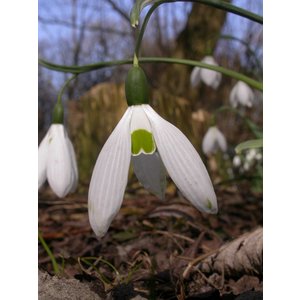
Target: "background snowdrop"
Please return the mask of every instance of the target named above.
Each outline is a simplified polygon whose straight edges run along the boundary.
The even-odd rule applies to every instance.
[[[74,192],[77,186],[78,180],[78,173],[76,159],[74,149],[72,144],[63,125],[61,124],[52,124],[49,129],[46,135],[39,146],[38,153],[38,185],[39,189],[45,182],[47,180],[54,193],[59,197],[64,197],[70,192]]]
[[[198,67],[194,67],[193,71],[192,71],[190,79],[192,87],[194,87],[198,85],[201,81],[205,83],[206,85],[210,86],[215,89],[219,87],[222,77],[221,73],[211,70]],[[215,60],[212,56],[205,56],[201,62],[212,65],[217,66],[218,66],[217,62]]]
[[[219,149],[224,152],[226,152],[227,148],[227,142],[225,137],[221,131],[215,126],[213,126],[208,129],[203,139],[202,145],[202,149],[205,154],[208,155],[216,153]]]
[[[230,104],[235,108],[239,105],[248,107],[252,107],[254,99],[254,94],[252,90],[246,83],[242,81],[238,81],[234,86],[231,91],[230,96]]]

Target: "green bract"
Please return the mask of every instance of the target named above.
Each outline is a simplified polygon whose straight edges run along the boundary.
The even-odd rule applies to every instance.
[[[149,102],[149,88],[147,79],[145,74],[143,70],[138,66],[134,66],[129,70],[125,83],[125,90],[127,102],[129,106],[134,105],[144,104],[148,104]]]

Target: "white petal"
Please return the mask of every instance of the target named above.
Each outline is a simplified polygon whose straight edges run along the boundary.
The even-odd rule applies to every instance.
[[[215,89],[217,89],[221,81],[222,76],[221,73],[211,70],[202,68],[200,76],[202,81],[207,85],[212,87]],[[218,66],[218,65],[212,56],[207,56],[201,61],[204,63],[216,66]]]
[[[214,153],[217,151],[217,144],[215,136],[215,132],[213,128],[214,127],[210,127],[204,136],[202,143],[202,148],[203,152],[207,155]]]
[[[194,87],[195,87],[200,83],[201,79],[201,68],[197,67],[194,67],[191,74],[190,78],[191,86]]]
[[[132,156],[132,160],[134,171],[140,183],[147,189],[161,199],[164,199],[166,183],[166,172],[164,166],[162,162],[159,154],[156,152],[150,155],[148,154],[141,154],[137,156]]]
[[[238,84],[239,85],[238,87],[237,96],[241,104],[248,107],[252,107],[252,104],[254,100],[254,94],[252,90],[245,82],[239,81]]]
[[[129,107],[120,121],[104,145],[98,157],[92,176],[89,189],[88,202],[89,220],[92,228],[97,236],[100,237],[104,236],[113,219],[118,212],[121,206],[128,178],[128,174],[131,155],[130,123],[132,112],[132,107]]]
[[[215,78],[211,86],[212,86],[213,89],[217,89],[219,86],[221,82],[222,76],[222,74],[218,72],[216,72],[217,74],[216,73]]]
[[[39,188],[45,183],[47,176],[46,172],[47,166],[48,151],[48,147],[49,143],[47,142],[49,141],[48,132],[41,142],[38,149],[38,188]]]
[[[59,124],[52,124],[49,130],[49,144],[47,166],[47,177],[49,184],[51,188],[55,193],[59,197],[63,197],[70,192],[73,184],[73,180],[74,172],[72,167],[72,163],[71,154],[69,150],[68,139],[67,134],[65,130],[63,125]]]
[[[215,71],[214,71],[207,69],[202,69],[201,72],[201,79],[205,84],[214,88],[215,89],[219,86],[220,82],[220,74]]]
[[[72,184],[70,190],[70,192],[74,192],[76,190],[78,183],[78,170],[76,158],[75,152],[72,143],[68,137],[68,146],[71,157],[72,173]]]
[[[141,129],[143,129],[149,132],[152,132],[150,123],[141,105],[134,105],[136,106],[132,106],[132,113],[130,125],[130,133],[131,133],[136,130]]]
[[[218,143],[218,147],[224,152],[228,151],[227,150],[227,142],[225,137],[221,131],[216,127],[215,126],[216,132],[215,132],[217,143]]]
[[[231,91],[230,94],[229,101],[232,107],[236,108],[238,104],[238,101],[236,97],[236,86],[234,86]]]
[[[180,130],[162,118],[148,105],[143,105],[145,111],[150,121],[158,150],[164,164],[169,174],[179,189],[186,198],[191,201],[193,205],[202,211],[210,213],[217,213],[217,202],[215,193],[210,179],[206,169],[198,153],[189,141]]]

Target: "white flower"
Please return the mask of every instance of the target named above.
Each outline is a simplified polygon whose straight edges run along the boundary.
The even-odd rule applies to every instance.
[[[216,153],[220,148],[225,153],[227,149],[227,145],[226,138],[216,126],[211,126],[208,130],[203,138],[202,147],[203,152],[207,155]]]
[[[240,81],[238,81],[232,89],[230,95],[230,103],[235,109],[239,104],[243,106],[252,107],[252,106],[254,99],[254,94],[250,87],[244,82]]]
[[[129,106],[129,107],[101,150],[94,168],[90,185],[88,198],[89,218],[91,226],[98,237],[104,236],[113,219],[120,209],[127,183],[130,161],[132,161],[135,172],[140,182],[148,189],[161,198],[164,198],[165,186],[165,169],[184,196],[199,210],[209,213],[217,213],[217,202],[215,193],[207,171],[199,155],[192,145],[180,130],[162,118],[147,104]]]
[[[242,160],[241,162],[241,157],[239,155],[235,155],[233,159],[233,166],[236,167],[236,168],[241,166]]]
[[[222,77],[221,73],[211,70],[203,68],[197,67],[195,67],[192,72],[191,75],[190,79],[192,87],[193,87],[197,86],[202,80],[206,85],[213,87],[211,88],[217,89],[220,84]],[[217,66],[218,66],[217,62],[215,60],[212,56],[205,56],[201,62],[212,65]]]
[[[47,179],[51,188],[58,197],[63,197],[70,192],[72,192],[76,190],[78,179],[78,173],[74,149],[65,129],[62,124],[52,124],[43,140],[40,144],[38,152],[38,172],[39,188],[44,184]]]

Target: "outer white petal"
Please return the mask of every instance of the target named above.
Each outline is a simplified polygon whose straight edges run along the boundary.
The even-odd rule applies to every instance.
[[[45,183],[47,176],[46,170],[47,168],[48,148],[49,143],[47,142],[49,141],[48,132],[41,142],[38,149],[38,188],[39,188]]]
[[[202,68],[200,76],[201,76],[201,80],[207,85],[213,87],[214,89],[218,88],[219,85],[221,81],[222,76],[221,73],[211,70]],[[218,65],[212,56],[207,56],[201,61],[204,63],[216,66],[218,66]]]
[[[236,108],[238,104],[238,101],[236,95],[236,84],[232,89],[230,93],[229,100],[230,103],[232,107]]]
[[[68,146],[71,158],[72,172],[72,186],[71,184],[70,192],[74,192],[76,190],[78,183],[78,170],[76,158],[75,152],[72,143],[68,137]]]
[[[50,186],[57,196],[62,197],[69,193],[72,187],[73,181],[73,173],[71,154],[69,150],[69,144],[67,134],[63,125],[61,124],[52,124],[49,130],[49,144],[47,166],[47,178]]]
[[[227,150],[227,142],[225,137],[221,131],[216,127],[215,128],[215,134],[218,145],[219,148],[224,152],[228,151]]]
[[[252,90],[245,82],[240,81],[236,84],[238,85],[237,93],[237,97],[241,105],[249,107],[252,107],[252,104],[254,100],[254,94]]]
[[[161,199],[164,199],[166,184],[166,172],[164,166],[162,162],[159,154],[156,152],[150,155],[148,154],[141,154],[137,156],[132,156],[132,160],[134,171],[140,183],[147,189]]]
[[[197,67],[194,67],[191,74],[190,78],[190,82],[192,87],[195,87],[200,83],[201,79],[201,68]]]
[[[210,213],[217,213],[217,202],[216,197],[210,178],[204,165],[198,153],[189,141],[180,130],[162,118],[148,105],[143,105],[145,111],[150,121],[158,150],[164,164],[169,174],[179,189],[186,198],[191,201],[193,205],[202,211]]]
[[[129,107],[120,121],[104,145],[99,155],[95,166],[93,172],[90,184],[88,198],[88,204],[89,220],[92,228],[97,236],[100,237],[104,236],[113,219],[118,212],[121,206],[125,190],[127,184],[129,167],[131,155],[130,118],[131,120],[132,107]]]
[[[215,153],[217,150],[216,134],[215,133],[214,127],[210,127],[204,136],[202,143],[202,149],[205,154],[208,155],[212,153]]]

